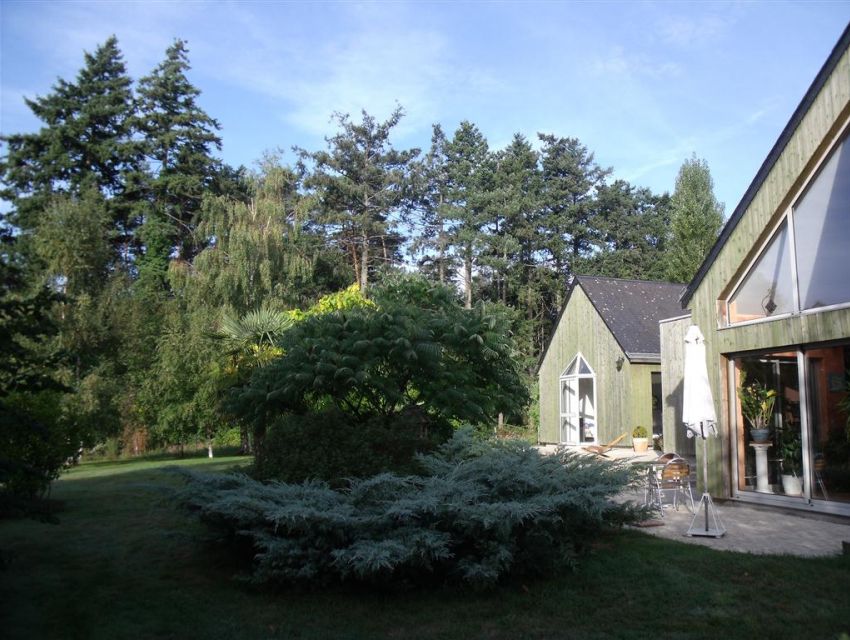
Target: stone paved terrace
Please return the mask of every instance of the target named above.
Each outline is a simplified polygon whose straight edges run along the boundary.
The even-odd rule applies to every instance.
[[[715,502],[715,508],[727,532],[722,538],[687,536],[693,517],[689,509],[680,504],[678,511],[665,505],[664,518],[653,518],[640,529],[648,534],[692,544],[697,544],[716,549],[761,554],[785,554],[797,556],[827,556],[850,552],[844,550],[844,541],[850,548],[850,518],[846,518],[760,506],[735,501]],[[638,455],[629,448],[620,447],[609,452],[608,458],[638,462],[652,461],[659,453],[650,451],[646,454]],[[641,502],[644,498],[642,489],[624,493],[621,498]],[[541,446],[542,452],[553,451],[555,447]],[[694,485],[694,497],[698,507],[699,496]],[[570,447],[574,450],[581,451],[580,447]]]

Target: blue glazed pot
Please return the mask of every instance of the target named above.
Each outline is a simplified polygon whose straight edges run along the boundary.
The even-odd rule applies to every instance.
[[[769,439],[770,433],[770,429],[750,429],[750,435],[753,442],[759,444],[766,443]]]

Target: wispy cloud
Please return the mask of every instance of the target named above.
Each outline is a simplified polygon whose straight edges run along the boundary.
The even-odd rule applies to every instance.
[[[168,2],[68,2],[48,4],[33,3],[40,11],[23,11],[13,14],[11,19],[19,23],[18,28],[29,35],[32,44],[49,61],[57,76],[71,77],[82,67],[82,51],[91,52],[113,34],[118,37],[120,46],[132,74],[138,76],[146,73],[161,60],[165,49],[179,33],[180,26],[190,21],[199,6],[190,3]],[[49,17],[41,14],[50,12]]]
[[[658,78],[678,76],[681,72],[681,66],[675,62],[663,61],[653,61],[648,54],[627,52],[620,46],[615,46],[605,54],[597,57],[591,61],[590,67],[593,73],[600,75],[638,75]]]
[[[733,11],[730,9],[722,15],[716,13],[693,15],[677,15],[667,12],[660,18],[658,26],[658,34],[665,43],[680,47],[703,46],[714,42],[724,35],[734,20]]]
[[[242,32],[250,34],[251,48],[241,51],[236,47],[227,47],[228,54],[219,56],[221,73],[230,82],[246,90],[280,102],[276,110],[282,122],[314,135],[327,134],[329,118],[335,112],[351,113],[355,117],[363,108],[378,117],[386,117],[399,103],[407,109],[407,115],[395,133],[402,138],[412,131],[425,129],[440,118],[441,102],[448,97],[467,93],[494,94],[505,87],[497,76],[480,67],[471,67],[458,58],[444,35],[436,31],[399,23],[390,15],[379,12],[363,15],[368,8],[356,6],[345,20],[346,28],[337,39],[307,43],[299,36],[274,38],[274,26],[263,23],[261,19],[242,10],[237,16]]]

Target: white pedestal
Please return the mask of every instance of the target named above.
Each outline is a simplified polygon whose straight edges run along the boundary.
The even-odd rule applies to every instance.
[[[769,483],[768,476],[768,468],[767,451],[772,445],[772,443],[768,443],[760,444],[751,442],[749,446],[754,447],[756,459],[756,480],[757,482],[756,491],[763,493],[772,493]]]

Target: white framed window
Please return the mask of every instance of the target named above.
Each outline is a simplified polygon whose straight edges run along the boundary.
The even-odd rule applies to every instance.
[[[850,142],[845,132],[844,136],[829,152],[816,172],[783,215],[771,234],[725,300],[725,325],[759,322],[827,308],[850,306],[850,279],[846,273],[850,258]]]
[[[559,439],[561,443],[575,445],[593,443],[597,442],[596,377],[594,372],[583,355],[579,352],[561,374],[559,381],[560,415],[560,432]]]

